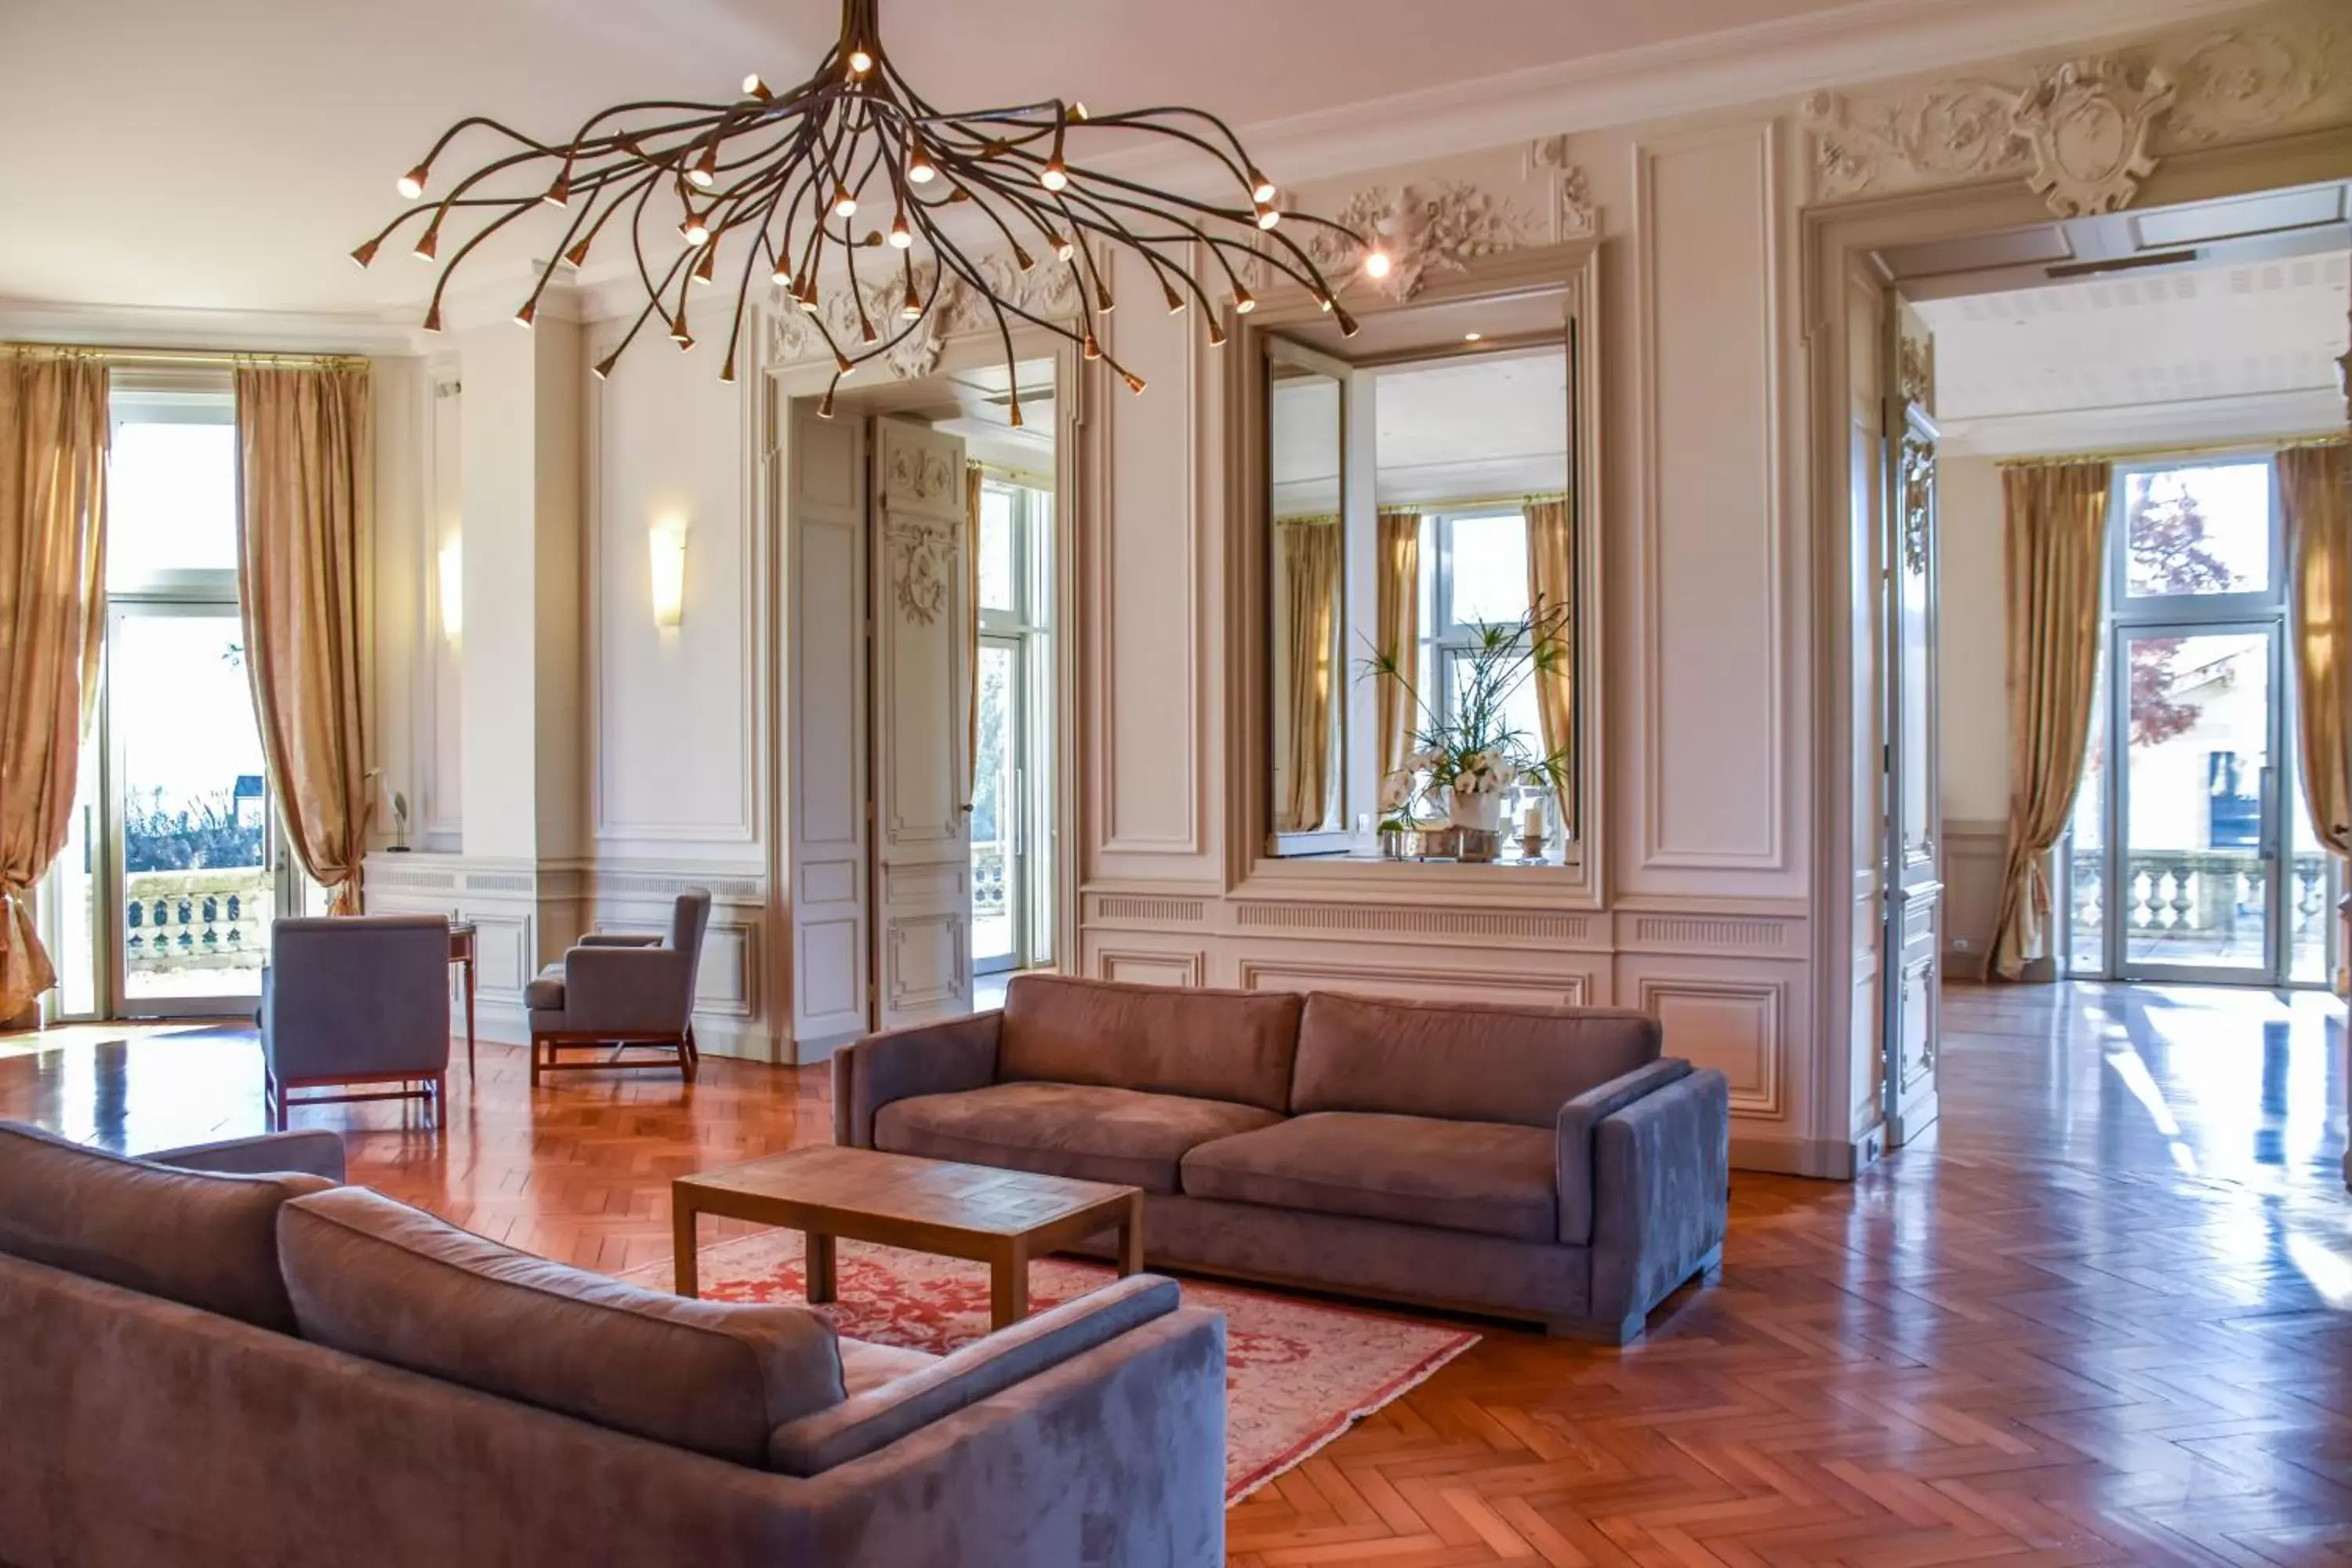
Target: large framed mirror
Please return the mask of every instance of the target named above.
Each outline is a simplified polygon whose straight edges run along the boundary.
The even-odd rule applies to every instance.
[[[1591,249],[1580,247],[1486,292],[1473,279],[1444,295],[1363,313],[1363,331],[1349,339],[1321,311],[1278,314],[1246,331],[1257,461],[1249,489],[1262,684],[1255,697],[1262,856],[1279,862],[1470,865],[1573,870],[1582,865],[1595,782],[1590,758],[1593,505],[1591,402],[1597,381],[1590,350]]]

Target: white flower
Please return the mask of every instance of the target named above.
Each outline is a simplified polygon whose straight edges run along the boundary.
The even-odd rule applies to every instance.
[[[1413,781],[1412,773],[1405,768],[1386,774],[1382,779],[1379,797],[1380,807],[1384,812],[1395,812],[1403,808],[1411,800]]]
[[[1441,758],[1441,752],[1432,749],[1424,749],[1414,752],[1405,758],[1402,764],[1402,771],[1411,773],[1429,771],[1436,766]]]

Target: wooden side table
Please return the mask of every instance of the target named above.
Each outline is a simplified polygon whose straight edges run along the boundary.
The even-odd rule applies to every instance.
[[[461,967],[468,1076],[469,1081],[474,1078],[476,1066],[475,1016],[477,960],[477,928],[472,922],[452,920],[449,928],[449,963],[454,967]]]
[[[677,1178],[673,1184],[676,1290],[687,1298],[697,1295],[697,1217],[707,1213],[802,1230],[806,1237],[805,1288],[812,1305],[835,1300],[835,1239],[844,1237],[990,1264],[992,1329],[1004,1328],[1028,1315],[1028,1262],[1115,1228],[1119,1232],[1118,1272],[1125,1277],[1143,1267],[1143,1194],[1138,1188],[830,1145],[811,1145],[738,1166]]]

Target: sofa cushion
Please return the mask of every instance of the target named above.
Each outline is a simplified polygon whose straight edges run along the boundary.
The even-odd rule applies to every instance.
[[[1556,1242],[1555,1138],[1549,1130],[1386,1114],[1318,1112],[1194,1148],[1181,1162],[1184,1195],[1326,1214],[1353,1215],[1545,1243]]]
[[[940,1358],[929,1352],[842,1336],[837,1342],[841,1358],[845,1397],[853,1399],[865,1393],[892,1384],[934,1364]]]
[[[280,1273],[276,1226],[278,1208],[289,1199],[326,1190],[333,1184],[316,1176],[290,1173],[244,1175],[199,1173],[120,1158],[20,1124],[0,1122],[0,1252],[278,1331],[292,1332],[296,1321]]]
[[[1097,1085],[1234,1102],[1276,1111],[1287,1110],[1301,1004],[1295,994],[1143,985],[1025,973],[1011,981],[1003,1011],[998,1060],[999,1079]]]
[[[1658,1058],[1662,1036],[1655,1019],[1629,1011],[1525,1006],[1472,1003],[1391,1001],[1318,992],[1306,1000],[1291,1103],[1293,1111],[1350,1111],[1552,1127],[1560,1106],[1580,1093]]]
[[[516,1251],[364,1189],[346,1186],[288,1204],[279,1215],[281,1258],[301,1337],[314,1342],[669,1445],[749,1465],[763,1465],[772,1429],[844,1398],[843,1365],[831,1326],[805,1309],[699,1301],[656,1292]]]
[[[892,1102],[875,1113],[874,1146],[883,1151],[1141,1187],[1149,1193],[1171,1194],[1178,1190],[1177,1162],[1193,1146],[1276,1123],[1276,1114],[1252,1106],[1121,1089],[1052,1083],[1003,1083],[971,1091],[916,1097]]]

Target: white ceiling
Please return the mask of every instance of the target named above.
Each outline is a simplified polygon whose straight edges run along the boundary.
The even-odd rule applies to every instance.
[[[394,255],[362,275],[346,253],[397,209],[391,184],[450,121],[488,112],[527,132],[553,136],[604,105],[641,97],[726,97],[749,69],[788,81],[808,67],[837,28],[832,0],[16,0],[0,1],[1,302],[373,313],[421,298],[428,269]],[[936,103],[979,106],[1065,95],[1097,107],[1196,103],[1244,126],[1510,70],[1593,57],[1829,9],[1832,0],[1482,0],[1471,16],[1422,0],[887,0],[883,17],[893,57]]]
[[[2105,276],[2022,290],[1923,301],[1917,306],[1936,333],[1937,409],[1948,432],[1973,425],[2028,426],[2036,416],[2107,415],[2118,417],[2227,417],[2230,409],[2326,408],[2337,391],[2336,360],[2352,334],[2352,257],[2340,250],[2273,260]]]

